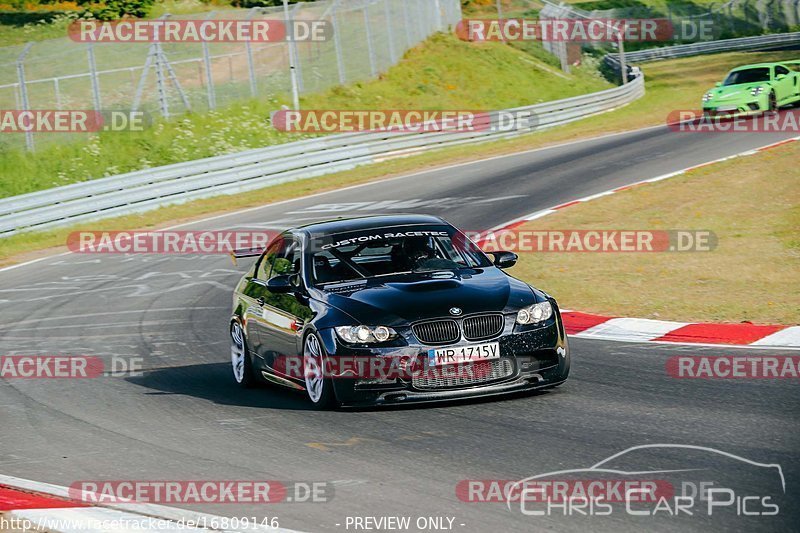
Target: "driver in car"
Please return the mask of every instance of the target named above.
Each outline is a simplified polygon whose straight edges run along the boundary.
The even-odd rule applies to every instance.
[[[440,257],[430,237],[409,237],[404,240],[403,245],[403,254],[408,262],[410,271],[449,269],[458,268],[457,264],[450,260]]]

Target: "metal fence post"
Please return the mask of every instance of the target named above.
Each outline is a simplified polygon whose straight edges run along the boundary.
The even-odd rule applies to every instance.
[[[501,29],[503,26],[503,16],[502,5],[501,0],[496,0],[497,9],[498,17],[498,23]],[[502,30],[500,33],[502,42],[505,42],[505,38],[504,33]]]
[[[424,40],[430,35],[431,23],[431,19],[432,19],[429,15],[429,11],[432,4],[431,0],[426,0],[421,2],[420,9],[420,21],[421,23],[420,28],[422,32],[422,39],[420,40]]]
[[[59,79],[59,77],[58,79],[57,77],[53,79],[54,85],[54,90],[56,101],[56,109],[60,111],[62,106],[61,99]]]
[[[800,18],[800,0],[796,0],[793,5],[794,9],[794,13],[796,18],[795,20],[797,23],[797,19]]]
[[[406,49],[411,48],[412,44],[412,39],[410,27],[409,12],[409,8],[408,1],[404,0],[402,1],[403,9],[404,26],[406,38]]]
[[[132,111],[137,111],[140,105],[148,73],[150,69],[154,55],[155,43],[152,43],[148,49],[148,51],[142,71],[137,84],[132,107]]]
[[[434,31],[433,27],[435,22],[435,18],[433,17],[431,12],[434,6],[434,2],[430,0],[424,3],[423,12],[423,19],[425,23],[424,30],[424,39],[431,35]]]
[[[369,3],[365,1],[363,10],[365,27],[365,30],[371,74],[373,77],[377,76],[376,60],[374,46],[372,40],[372,36],[371,25],[369,15]]]
[[[21,98],[21,110],[26,111],[30,109],[30,103],[28,97],[24,68],[24,60],[34,43],[31,42],[27,43],[17,60],[16,65]],[[28,151],[34,151],[35,147],[34,146],[33,133],[29,129],[25,131],[26,147]]]
[[[257,97],[257,86],[251,43],[248,38],[245,42],[249,76],[250,88],[251,97]],[[256,12],[261,10],[257,7],[253,7],[249,12],[245,20],[249,21]]]
[[[297,73],[298,90],[301,94],[305,92],[302,58],[301,57],[297,43],[292,33],[292,43],[294,47],[294,52],[296,63],[295,65]],[[303,4],[301,3],[296,3],[293,8],[291,14],[292,27],[291,32],[294,31],[293,22],[296,18],[296,12],[299,11]]]
[[[334,34],[334,41],[337,64],[339,80],[340,84],[344,85],[346,82],[346,76],[341,39],[341,35],[339,29],[337,14],[337,9],[339,5],[339,0],[334,0],[331,12],[331,17],[332,27]]]
[[[733,2],[728,3],[728,14],[729,30],[733,35],[735,32],[735,20],[733,14]]]
[[[175,89],[178,93],[187,111],[191,111],[191,106],[187,96],[181,85],[179,80],[162,49],[159,46],[159,51],[161,55],[162,63],[168,74],[172,82]]]
[[[397,56],[395,46],[390,5],[390,0],[383,0],[384,4],[384,16],[386,20],[387,32],[387,36],[389,47],[389,51],[390,63],[393,64],[397,61]]]
[[[202,51],[206,74],[207,94],[207,98],[209,110],[216,110],[216,104],[215,87],[214,83],[208,41],[204,39],[202,41]],[[208,20],[215,15],[215,12],[211,12],[206,16],[206,20]]]
[[[291,33],[292,21],[288,5],[288,0],[283,0],[284,12],[284,22],[287,28],[286,34],[288,47],[290,78],[294,110],[299,110],[299,93],[297,69],[296,67],[297,55],[296,45],[294,37]]]
[[[414,23],[415,33],[415,45],[424,40],[425,36],[425,31],[422,25],[423,23],[423,18],[421,5],[419,0],[414,0],[414,7],[416,15]]]
[[[440,0],[435,0],[434,5],[434,11],[435,30],[440,32],[443,28]]]
[[[169,116],[169,112],[166,89],[166,81],[164,75],[163,56],[160,42],[155,42],[156,79],[158,100],[161,113],[163,117],[168,118]]]
[[[101,102],[99,84],[95,59],[93,44],[88,44],[87,48],[87,52],[89,67],[94,109],[99,112],[101,109]]]

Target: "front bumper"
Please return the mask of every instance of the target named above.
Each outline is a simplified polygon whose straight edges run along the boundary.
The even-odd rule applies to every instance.
[[[461,384],[446,381],[442,386],[409,378],[410,372],[403,373],[400,378],[390,374],[386,379],[374,379],[375,375],[366,376],[347,373],[333,377],[332,381],[338,401],[345,406],[366,406],[445,401],[464,398],[490,396],[552,387],[562,383],[569,377],[570,357],[568,342],[558,312],[543,326],[523,329],[513,324],[513,317],[509,317],[505,330],[500,336],[480,342],[498,342],[500,349],[500,360],[504,370],[501,375],[485,374],[480,381]],[[388,363],[381,368],[398,368],[427,355],[428,350],[434,347],[413,342],[405,346],[360,348],[343,344],[331,329],[320,331],[328,356],[335,358],[378,358]],[[392,367],[394,361],[401,362]],[[455,343],[459,345],[470,343]]]
[[[719,103],[709,102],[703,103],[703,113],[709,116],[724,118],[730,118],[759,113],[768,110],[768,102],[764,102],[760,99],[754,99],[753,101],[736,103]]]

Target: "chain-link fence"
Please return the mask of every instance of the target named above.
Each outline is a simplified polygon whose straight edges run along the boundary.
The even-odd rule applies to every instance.
[[[667,20],[674,33],[674,38],[663,42],[624,42],[624,48],[627,52],[675,44],[690,43],[800,30],[800,0],[730,0],[726,2],[702,4],[684,3],[667,3],[662,8],[643,4],[613,9],[587,11],[573,5],[540,0],[545,6],[539,13],[540,19],[592,19],[596,20],[623,19],[645,19],[650,18]],[[582,49],[593,49],[605,52],[619,52],[618,43],[570,43],[563,41],[543,42],[544,49],[560,59],[563,70],[569,72],[571,63],[580,60]]]
[[[152,115],[170,116],[190,111],[199,112],[220,108],[245,98],[271,98],[293,92],[290,64],[295,66],[298,94],[321,91],[332,86],[375,77],[397,62],[406,51],[434,33],[455,25],[461,18],[460,0],[321,0],[294,4],[287,7],[254,8],[250,10],[223,10],[212,13],[180,18],[231,20],[254,19],[289,20],[325,21],[333,29],[325,41],[238,42],[78,43],[67,37],[0,49],[0,109],[39,110],[140,110]],[[1,145],[6,148],[25,142],[29,150],[44,140],[65,139],[65,135],[39,134],[4,134]]]

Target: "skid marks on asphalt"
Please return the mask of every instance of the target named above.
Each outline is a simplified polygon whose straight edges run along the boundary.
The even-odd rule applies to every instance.
[[[59,280],[43,281],[19,287],[0,289],[0,297],[4,298],[6,304],[17,302],[39,302],[73,298],[77,296],[92,295],[117,298],[144,298],[176,292],[192,293],[191,287],[203,287],[203,290],[214,289],[231,292],[242,271],[224,268],[215,268],[211,270],[196,270],[165,272],[152,271],[136,276],[109,275],[103,276],[63,277]],[[98,282],[105,285],[98,287]]]
[[[428,213],[432,209],[440,209],[445,210],[459,208],[468,205],[496,203],[519,198],[525,195],[508,195],[510,196],[492,197],[475,196],[465,197],[415,198],[400,200],[395,199],[359,202],[322,203],[313,205],[297,210],[288,212],[288,214],[305,214],[318,212],[323,213],[335,213],[339,214],[354,213],[363,215],[367,212],[377,212],[384,213],[390,210],[408,212],[421,209]]]
[[[432,439],[445,438],[449,435],[439,431],[422,431],[422,432],[411,434],[402,434],[390,440],[370,437],[351,437],[343,441],[333,442],[309,442],[305,443],[306,446],[324,452],[330,452],[337,448],[346,448],[355,447],[364,444],[377,443],[381,445],[385,445],[400,441],[412,441],[414,442]]]
[[[23,320],[17,321],[12,324],[0,324],[0,332],[9,328],[13,329],[18,326],[32,324],[40,324],[44,322],[77,320],[79,322],[73,327],[81,327],[86,323],[86,319],[92,319],[96,317],[108,318],[112,316],[138,314],[173,313],[179,312],[186,309],[183,307],[172,307],[168,308],[156,308],[125,310],[116,310],[110,309],[101,313],[94,313],[74,314],[62,316],[54,316]],[[229,306],[193,306],[192,311],[217,310],[230,310]]]
[[[67,255],[65,259],[58,259],[46,263],[42,266],[59,267],[67,267],[72,268],[79,265],[85,266],[96,265],[100,265],[107,266],[113,263],[121,264],[132,263],[144,263],[153,264],[164,263],[173,264],[176,262],[198,262],[210,260],[217,260],[224,256],[217,254],[208,255],[198,254],[191,255],[173,254],[136,254],[132,253],[116,254],[102,254],[102,256],[94,255],[90,257],[86,254],[75,253]]]

